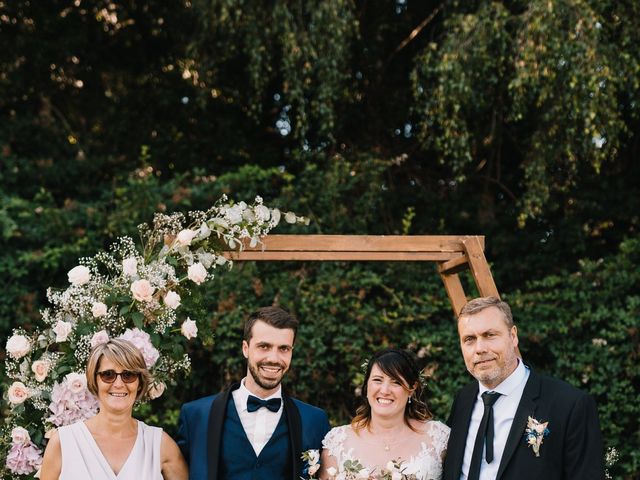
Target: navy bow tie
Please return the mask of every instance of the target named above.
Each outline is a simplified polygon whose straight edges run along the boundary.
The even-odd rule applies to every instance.
[[[247,402],[247,412],[253,412],[259,410],[261,407],[265,407],[269,410],[276,413],[279,409],[281,404],[281,398],[274,398],[267,400],[263,400],[259,398],[252,395],[249,395]]]

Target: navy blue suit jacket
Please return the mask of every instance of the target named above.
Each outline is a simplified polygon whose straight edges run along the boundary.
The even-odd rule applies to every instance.
[[[222,393],[202,398],[185,404],[181,409],[177,442],[189,466],[189,480],[224,480],[218,477],[221,447],[221,439],[229,396],[240,384],[236,384]],[[310,449],[321,449],[323,439],[330,427],[326,413],[318,408],[289,397],[283,391],[283,403],[287,418],[292,456],[291,479],[297,480],[302,473],[303,463],[300,457],[303,452]]]

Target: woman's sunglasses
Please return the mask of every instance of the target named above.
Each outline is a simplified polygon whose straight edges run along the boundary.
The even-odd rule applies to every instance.
[[[125,383],[132,383],[139,379],[141,373],[132,371],[125,370],[119,373],[110,369],[105,371],[97,372],[97,374],[103,382],[108,383],[114,383],[117,377],[120,376],[122,381]]]

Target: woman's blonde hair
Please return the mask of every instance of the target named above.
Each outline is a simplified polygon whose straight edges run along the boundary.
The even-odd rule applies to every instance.
[[[148,370],[142,353],[130,342],[126,340],[116,338],[95,346],[92,350],[88,359],[86,372],[87,386],[90,392],[96,396],[98,395],[97,375],[100,364],[103,357],[120,366],[127,370],[135,372],[139,374],[139,383],[136,398],[136,400],[143,398],[147,393],[152,380],[151,375]]]

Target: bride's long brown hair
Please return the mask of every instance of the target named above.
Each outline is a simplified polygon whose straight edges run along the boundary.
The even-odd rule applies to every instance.
[[[416,430],[410,420],[416,420],[422,422],[432,419],[432,415],[422,397],[424,390],[420,378],[420,370],[415,359],[411,353],[405,350],[390,348],[377,351],[368,362],[367,369],[361,391],[361,402],[351,423],[355,431],[370,427],[371,419],[371,409],[367,397],[367,386],[373,366],[377,365],[384,373],[398,382],[408,391],[415,387],[414,393],[410,397],[411,402],[405,406],[404,421],[412,430]]]

